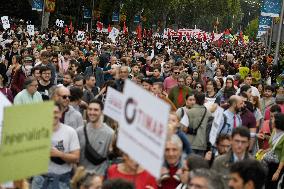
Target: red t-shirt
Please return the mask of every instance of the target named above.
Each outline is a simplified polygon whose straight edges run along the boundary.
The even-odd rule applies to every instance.
[[[115,179],[119,178],[124,179],[131,182],[135,182],[135,185],[136,189],[146,189],[146,186],[150,186],[154,188],[155,189],[157,189],[157,183],[154,177],[152,176],[145,170],[142,172],[136,175],[130,175],[119,172],[118,169],[117,164],[114,164],[108,168],[107,175],[107,179]]]

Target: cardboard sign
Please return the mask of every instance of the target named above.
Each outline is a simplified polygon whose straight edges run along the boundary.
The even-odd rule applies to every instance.
[[[17,180],[48,172],[48,166],[50,154],[51,136],[52,132],[53,114],[54,106],[52,102],[47,102],[45,103],[23,105],[8,107],[4,109],[4,121],[2,133],[2,143],[0,147],[0,162],[1,172],[6,174],[0,174],[0,183],[13,180]]]
[[[3,25],[3,27],[5,30],[10,28],[10,24],[9,21],[8,16],[2,16],[1,19],[1,21]]]
[[[220,123],[221,123],[223,115],[224,109],[219,106],[218,106],[216,110],[213,114],[214,118],[212,125],[211,132],[210,130],[209,140],[212,145],[214,145],[216,141],[216,139],[218,135],[219,127],[221,127]]]
[[[119,34],[119,30],[117,28],[113,27],[111,31],[112,32],[110,32],[108,37],[112,40],[113,43],[115,43],[116,38]]]
[[[85,36],[85,32],[81,31],[78,31],[78,33],[76,37],[77,39],[77,41],[81,41],[84,40]]]
[[[11,106],[12,105],[10,101],[8,100],[4,94],[0,92],[0,144],[1,146],[2,132],[3,121],[4,115],[4,108],[7,107]]]
[[[114,120],[118,122],[120,122],[120,121],[122,114],[122,109],[124,102],[124,95],[116,90],[110,87],[108,87],[107,92],[104,108],[104,114],[108,116]]]
[[[27,25],[27,31],[29,34],[29,35],[33,36],[35,32],[34,31],[34,25]]]
[[[129,80],[126,80],[124,90],[125,102],[123,106],[121,118],[117,144],[119,148],[129,155],[133,159],[153,175],[157,178],[159,178],[162,165],[164,161],[164,155],[166,136],[167,138],[168,119],[170,110],[170,106],[163,101]]]
[[[64,21],[59,19],[57,19],[56,22],[56,26],[61,27],[59,28],[63,28],[64,24]]]

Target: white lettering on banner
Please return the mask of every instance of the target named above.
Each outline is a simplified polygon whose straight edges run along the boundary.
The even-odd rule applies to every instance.
[[[122,114],[122,110],[124,102],[124,98],[123,94],[114,89],[110,87],[107,88],[107,93],[104,108],[104,114],[108,116],[118,122],[120,122],[120,121]]]
[[[125,80],[124,95],[125,100],[123,104],[122,113],[118,135],[117,146],[158,179],[160,176],[160,172],[164,159],[164,155],[165,143],[167,135],[167,128],[170,106],[161,100],[139,86],[138,86],[129,80]]]

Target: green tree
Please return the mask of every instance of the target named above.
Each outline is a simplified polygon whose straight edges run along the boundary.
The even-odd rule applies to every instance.
[[[257,35],[258,29],[258,18],[257,18],[253,20],[249,23],[249,24],[245,29],[244,34],[249,36],[250,39],[254,39],[255,40]]]

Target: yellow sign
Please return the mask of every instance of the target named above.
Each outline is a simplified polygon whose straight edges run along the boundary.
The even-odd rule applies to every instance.
[[[44,102],[46,103],[24,105],[7,107],[4,111],[4,117],[2,133],[2,138],[0,148],[0,183],[8,181],[18,180],[47,172],[50,154],[51,137],[53,117],[53,102]]]

